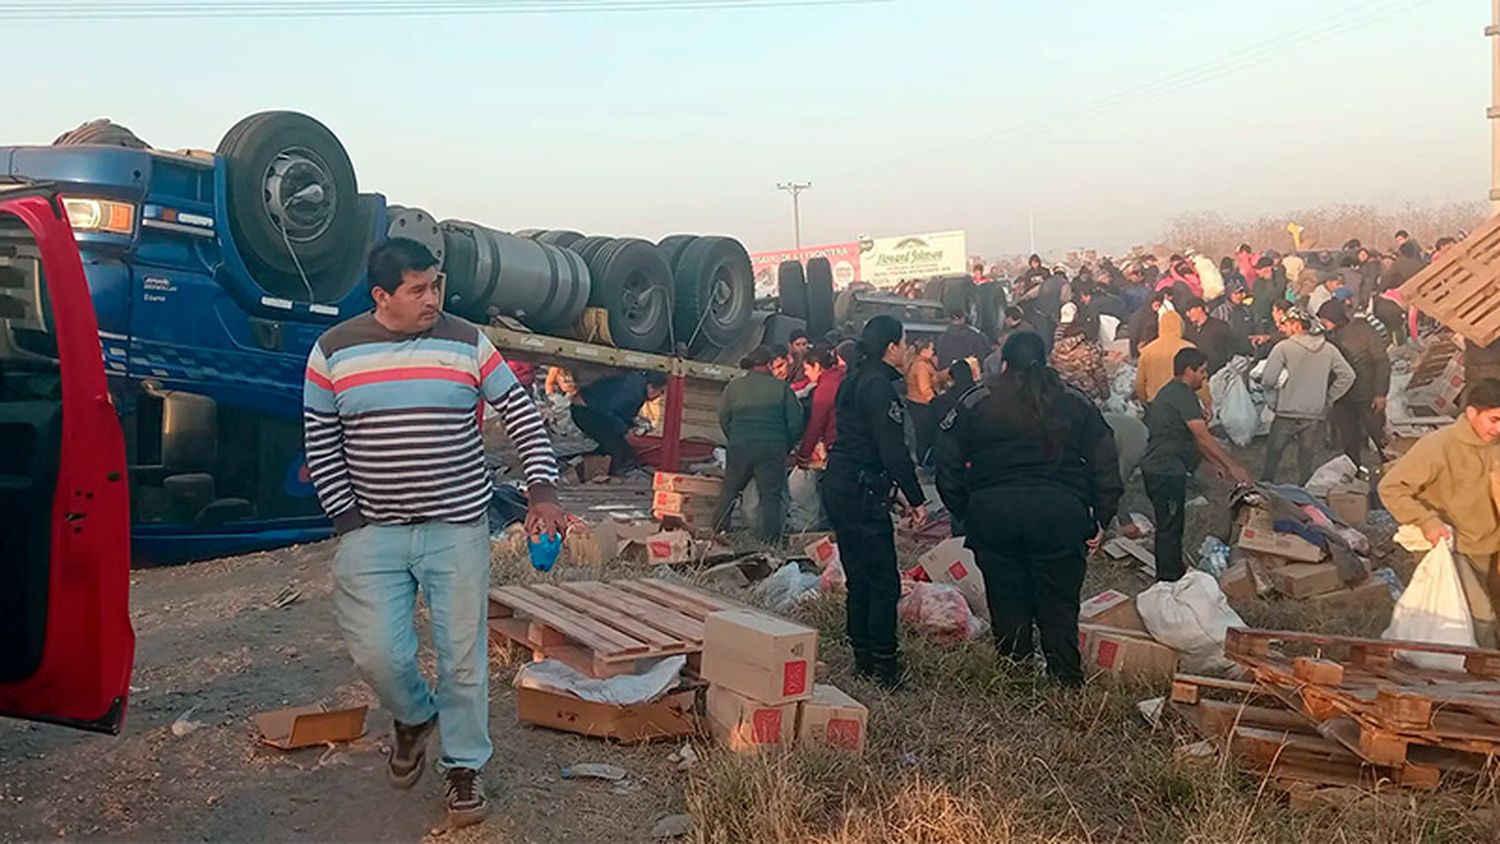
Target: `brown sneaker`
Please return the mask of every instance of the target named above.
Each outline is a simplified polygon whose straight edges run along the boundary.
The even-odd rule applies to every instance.
[[[489,805],[483,787],[479,771],[467,768],[452,768],[445,774],[445,798],[447,810],[447,818],[446,829],[451,830],[480,823],[488,816]]]
[[[388,778],[391,785],[399,789],[411,789],[420,778],[425,766],[428,739],[437,725],[437,715],[426,722],[418,725],[406,725],[396,722],[394,727],[395,743],[388,756]]]

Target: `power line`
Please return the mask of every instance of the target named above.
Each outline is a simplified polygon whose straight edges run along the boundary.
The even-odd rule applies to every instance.
[[[452,16],[539,15],[593,13],[630,13],[832,7],[886,4],[897,0],[307,0],[298,3],[291,0],[200,2],[193,0],[120,0],[113,2],[84,2],[61,5],[52,0],[0,2],[0,20],[74,21],[81,20],[353,17],[390,16]]]

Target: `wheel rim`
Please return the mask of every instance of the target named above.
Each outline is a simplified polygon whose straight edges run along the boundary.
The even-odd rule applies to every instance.
[[[315,240],[325,234],[333,224],[338,198],[337,186],[327,163],[313,151],[299,147],[282,150],[267,166],[263,179],[263,200],[266,213],[271,220],[292,242],[303,243]]]
[[[742,309],[744,297],[743,286],[733,284],[733,274],[729,268],[721,265],[716,270],[712,278],[709,300],[710,318],[717,327],[727,330],[734,327],[735,315]]]
[[[661,320],[664,302],[657,285],[652,284],[650,277],[643,271],[636,270],[630,273],[622,287],[621,310],[626,324],[634,335],[644,335],[649,333],[649,329]]]

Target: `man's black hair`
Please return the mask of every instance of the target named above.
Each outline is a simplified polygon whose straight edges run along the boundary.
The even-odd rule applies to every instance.
[[[1500,379],[1485,378],[1469,387],[1465,399],[1465,406],[1474,408],[1482,412],[1500,407]]]
[[[1404,229],[1399,229],[1395,234],[1395,238],[1410,238],[1409,232]]]
[[[1288,311],[1292,308],[1292,303],[1284,299],[1277,298],[1273,301],[1271,306],[1273,311]]]
[[[1159,290],[1152,293],[1149,302],[1152,304],[1164,304],[1168,298],[1167,290]]]
[[[1184,348],[1177,352],[1174,358],[1174,376],[1179,377],[1189,370],[1199,369],[1207,364],[1207,357],[1202,351],[1196,348]]]
[[[786,344],[778,343],[766,344],[766,346],[771,353],[773,358],[786,358],[790,356],[790,350]]]
[[[967,320],[967,314],[963,309],[950,309],[947,313],[948,320],[953,320],[962,319]]]
[[[1012,319],[1018,322],[1024,321],[1024,313],[1020,307],[1012,305],[1007,307],[1005,310],[1005,317]]]
[[[808,334],[803,329],[793,329],[789,335],[789,344],[797,342],[799,340],[808,339]]]
[[[1450,246],[1455,245],[1457,241],[1453,237],[1445,236],[1440,238],[1434,243],[1434,251],[1440,251]]]
[[[1203,308],[1206,314],[1208,309],[1206,303],[1200,298],[1195,297],[1186,300],[1183,304],[1182,311],[1185,313],[1195,308]]]
[[[643,374],[648,386],[661,389],[666,386],[668,378],[666,373],[658,370],[644,370]]]
[[[424,272],[438,265],[440,261],[423,245],[407,238],[392,238],[375,247],[369,255],[367,269],[367,282],[371,290],[378,287],[393,295],[401,285],[405,272]]]

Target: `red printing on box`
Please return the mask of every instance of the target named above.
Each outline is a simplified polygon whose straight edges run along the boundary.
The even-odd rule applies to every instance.
[[[783,689],[782,694],[787,696],[803,694],[807,689],[807,662],[803,660],[785,662],[783,670]]]
[[[860,733],[860,722],[856,719],[831,719],[827,725],[825,742],[829,748],[853,751],[859,747]]]
[[[765,708],[754,711],[752,718],[752,738],[755,743],[762,744],[774,744],[780,741],[782,717],[782,711],[778,708]]]

